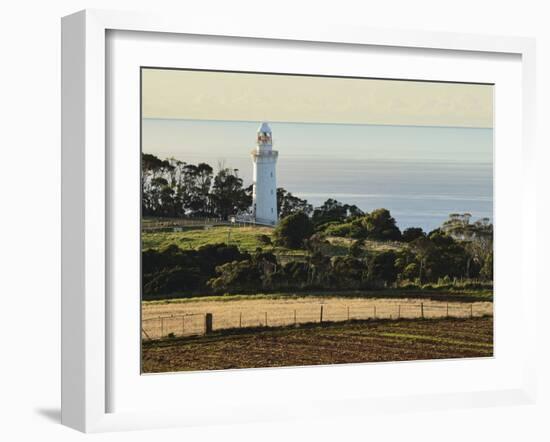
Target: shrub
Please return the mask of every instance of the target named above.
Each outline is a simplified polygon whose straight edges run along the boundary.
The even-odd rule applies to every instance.
[[[405,266],[405,267],[402,273],[402,277],[406,279],[413,280],[418,277],[419,273],[419,265],[413,262]]]
[[[426,235],[423,230],[422,228],[411,227],[404,230],[402,236],[402,240],[405,242],[409,242],[413,241],[418,238],[423,237]]]
[[[202,280],[200,270],[196,267],[175,267],[173,268],[167,269],[154,274],[154,275],[149,281],[145,283],[143,289],[144,295],[153,294],[169,294],[182,291],[192,291],[198,289],[201,285]]]
[[[258,241],[262,244],[265,245],[271,245],[272,243],[271,239],[269,236],[264,234],[261,234],[257,236]]]
[[[142,269],[143,275],[142,280],[144,298],[150,295],[157,295],[177,293],[183,295],[198,291],[207,289],[207,281],[214,276],[216,267],[229,262],[246,260],[250,258],[249,253],[241,253],[236,246],[231,246],[222,243],[218,244],[208,244],[196,250],[183,250],[175,245],[171,245],[161,250],[147,250],[142,253]]]
[[[351,229],[351,224],[347,223],[342,224],[334,223],[330,225],[325,229],[325,233],[330,236],[344,237],[348,237],[350,235]]]
[[[396,254],[392,251],[387,251],[376,254],[369,262],[369,279],[375,281],[377,280],[382,281],[386,284],[395,282],[397,278],[397,268],[395,264],[396,260]]]
[[[388,210],[383,208],[381,209],[377,209],[364,216],[363,221],[363,225],[368,232],[368,238],[376,240],[394,240],[398,241],[401,240],[401,233],[399,229],[396,225],[396,222]]]
[[[356,258],[361,258],[364,254],[363,245],[364,247],[364,241],[362,240],[355,240],[351,245],[349,249],[349,255]]]
[[[257,264],[247,259],[246,261],[232,262],[219,266],[216,270],[219,276],[213,278],[208,281],[208,285],[216,291],[226,291],[230,290],[237,291],[247,291],[253,289],[257,289],[260,283],[262,273]]]
[[[276,245],[294,249],[302,247],[304,240],[310,237],[314,232],[313,224],[308,216],[302,212],[297,212],[299,213],[292,214],[282,219],[277,226],[274,232],[274,236]]]

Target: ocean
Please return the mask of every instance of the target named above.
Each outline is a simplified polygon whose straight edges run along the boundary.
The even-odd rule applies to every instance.
[[[483,217],[493,218],[493,162],[492,129],[439,127],[308,124],[292,123],[272,123],[274,149],[278,150],[277,180],[279,186],[318,207],[329,197],[348,204],[354,204],[366,212],[381,207],[389,209],[400,228],[421,227],[426,231],[439,227],[451,213],[471,213],[474,220]],[[233,122],[145,119],[142,125],[143,151],[163,158],[172,157],[190,163],[207,162],[216,169],[221,164],[238,170],[246,186],[252,182],[252,165],[250,152],[254,146],[257,122]]]

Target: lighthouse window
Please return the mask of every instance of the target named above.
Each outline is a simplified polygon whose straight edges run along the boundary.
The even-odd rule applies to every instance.
[[[271,193],[273,196],[273,190],[271,188]]]
[[[271,172],[270,171],[270,176],[273,177],[273,173]]]
[[[271,212],[272,214],[274,210],[272,209],[274,208],[271,208]]]

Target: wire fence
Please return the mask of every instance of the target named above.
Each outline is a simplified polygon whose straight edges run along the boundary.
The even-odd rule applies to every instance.
[[[436,318],[471,318],[492,315],[492,309],[484,305],[476,305],[472,303],[429,303],[425,302],[409,303],[402,304],[361,306],[328,306],[324,304],[309,307],[307,311],[296,309],[284,312],[276,311],[237,311],[231,310],[224,313],[194,313],[154,317],[142,319],[142,338],[151,340],[169,337],[179,337],[203,335],[218,330],[266,327],[276,327],[297,325],[310,323],[339,322],[374,319],[388,319],[392,320],[403,319]]]
[[[145,219],[142,224],[142,231],[147,232],[155,232],[166,231],[175,232],[182,231],[187,228],[195,228],[199,227],[207,230],[214,227],[220,226],[245,227],[264,226],[260,223],[257,223],[252,219],[237,218],[233,217],[229,220],[213,217],[194,217],[192,218],[171,218]]]

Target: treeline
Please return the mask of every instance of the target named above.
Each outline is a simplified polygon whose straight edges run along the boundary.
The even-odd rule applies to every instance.
[[[427,234],[422,234],[409,242],[407,247],[394,250],[377,252],[364,250],[364,239],[351,241],[347,256],[330,256],[329,251],[331,246],[324,233],[314,233],[302,242],[307,252],[305,260],[295,260],[282,264],[274,254],[259,251],[254,255],[241,261],[230,262],[218,267],[216,277],[208,281],[208,286],[216,292],[245,292],[257,290],[272,291],[301,290],[307,289],[336,290],[376,289],[395,286],[424,287],[430,283],[443,287],[451,288],[460,281],[483,281],[487,284],[473,283],[466,287],[473,288],[490,287],[492,283],[493,271],[492,249],[482,249],[479,244],[474,245],[474,239],[469,242],[457,240],[443,229],[437,229]],[[282,227],[275,230],[275,245],[291,246],[296,238],[289,240],[284,232],[286,228]],[[294,225],[293,219],[299,219],[299,230],[304,231],[304,222],[308,216],[292,215],[285,220]]]
[[[174,244],[160,251],[153,249],[142,251],[142,284],[144,297],[157,294],[210,292],[207,282],[215,276],[218,267],[230,262],[240,262],[250,259],[249,253],[241,253],[237,247],[223,244],[205,245],[197,250],[183,250]]]
[[[245,187],[237,169],[228,168],[221,164],[215,174],[212,166],[206,163],[190,164],[172,158],[164,160],[150,154],[142,154],[141,160],[142,170],[142,215],[147,216],[186,217],[215,217],[226,221],[229,216],[249,213],[252,205],[252,185]],[[282,188],[277,188],[277,195],[278,212],[280,217],[284,217],[292,213],[299,212],[310,213],[314,210],[311,205]]]

